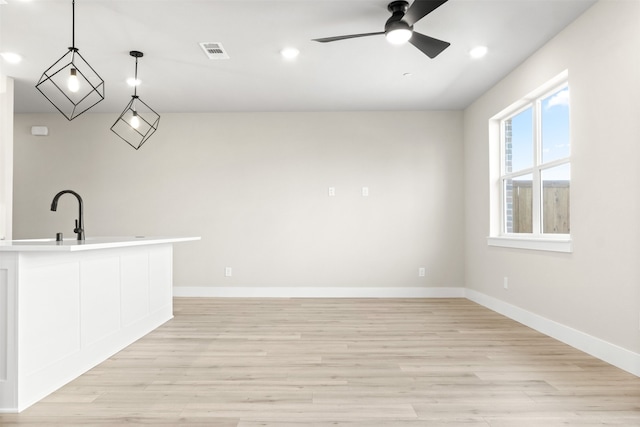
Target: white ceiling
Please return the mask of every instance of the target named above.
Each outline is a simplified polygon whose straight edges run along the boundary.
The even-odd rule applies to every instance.
[[[416,31],[450,42],[451,46],[435,59],[430,59],[411,45],[392,46],[381,36],[338,41],[324,44],[310,41],[314,38],[359,33],[382,31],[389,14],[385,0],[76,0],[76,47],[104,80],[106,96],[91,112],[121,112],[133,93],[125,80],[133,75],[134,63],[129,50],[141,50],[145,56],[139,61],[140,97],[158,112],[403,110],[447,110],[464,108],[513,69],[593,4],[596,0],[450,0],[415,25]],[[23,56],[22,62],[16,65],[2,63],[3,73],[15,79],[15,112],[52,112],[56,111],[34,87],[43,72],[66,52],[71,43],[71,0],[7,0],[0,8],[0,52],[13,51]],[[198,42],[221,42],[231,57],[227,60],[209,60],[200,48]],[[481,60],[470,59],[468,51],[476,45],[488,45],[489,54]],[[284,60],[278,52],[285,46],[295,46],[301,53],[295,61]]]

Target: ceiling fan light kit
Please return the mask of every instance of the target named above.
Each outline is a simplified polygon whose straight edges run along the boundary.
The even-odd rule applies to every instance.
[[[44,72],[36,85],[36,87],[54,107],[64,115],[68,120],[72,120],[88,110],[104,99],[104,81],[82,56],[75,46],[75,0],[72,0],[72,45],[64,55]]]
[[[132,98],[111,128],[112,131],[137,151],[151,136],[157,129],[159,124],[160,116],[137,95],[137,85],[135,85]],[[133,50],[129,53],[135,60],[135,81],[138,81],[138,59],[143,57],[143,52]]]
[[[409,25],[402,21],[396,21],[389,24],[385,30],[385,36],[390,43],[395,44],[403,44],[409,41],[413,33],[413,29]]]
[[[313,41],[324,43],[354,38],[365,37],[384,34],[389,42],[396,44],[401,44],[409,42],[430,58],[434,58],[451,45],[447,42],[414,31],[413,25],[447,1],[448,0],[415,0],[409,8],[409,2],[402,0],[390,2],[387,9],[393,14],[386,22],[384,31],[313,39]]]

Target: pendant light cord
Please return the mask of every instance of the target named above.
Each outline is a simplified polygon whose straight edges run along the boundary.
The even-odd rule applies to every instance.
[[[138,83],[137,85],[138,78],[137,80],[138,64],[138,58],[136,55],[135,60],[135,67],[134,78],[136,83],[134,86],[134,97],[138,96],[137,95],[137,89]]]
[[[72,0],[72,47],[75,51],[75,0]]]

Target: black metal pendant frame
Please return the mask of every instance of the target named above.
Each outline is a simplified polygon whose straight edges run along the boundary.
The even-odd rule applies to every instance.
[[[130,101],[111,128],[111,130],[132,147],[137,150],[147,141],[158,128],[160,117],[155,111],[139,98],[137,94],[137,84],[134,87],[134,92]],[[134,78],[137,83],[138,72],[138,58],[143,57],[143,53],[138,51],[130,51],[130,55],[135,58],[135,71]],[[137,118],[138,123],[135,127],[132,120]]]
[[[36,87],[55,108],[59,111],[70,121],[82,114],[100,102],[104,99],[104,82],[94,69],[89,65],[76,48],[70,47],[68,52],[45,71],[36,85]],[[65,89],[66,80],[75,68],[76,75],[80,83],[80,87],[84,89],[74,93]]]
[[[75,46],[75,0],[72,0],[72,45],[64,55],[43,73],[36,86],[49,102],[70,121],[82,114],[100,102],[104,99],[104,81],[82,56]],[[78,92],[73,92],[67,86],[67,80],[72,75],[76,75],[79,84]]]
[[[131,100],[125,108],[111,128],[111,130],[132,147],[137,150],[145,143],[158,128],[160,117],[155,111],[140,99],[137,95],[133,95]],[[136,129],[131,124],[131,119],[135,114],[138,118],[141,125]]]

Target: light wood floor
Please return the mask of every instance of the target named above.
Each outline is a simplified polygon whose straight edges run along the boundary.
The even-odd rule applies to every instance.
[[[464,299],[204,299],[176,298],[174,319],[40,402],[20,414],[0,414],[0,425],[64,426],[119,425],[130,423],[154,425],[198,425],[215,427],[308,426],[388,427],[393,426],[535,427],[612,425],[619,426],[640,426],[640,379]]]

